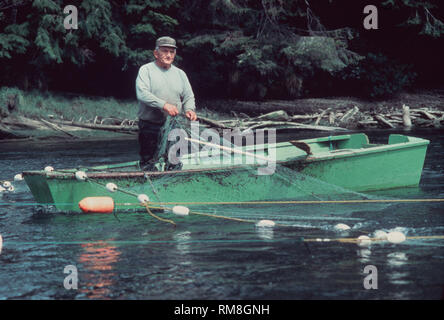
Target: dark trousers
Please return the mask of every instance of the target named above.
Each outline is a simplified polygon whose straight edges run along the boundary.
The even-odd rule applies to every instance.
[[[148,121],[139,119],[138,123],[139,133],[138,135],[139,147],[140,163],[141,167],[146,165],[150,163],[153,158],[158,147],[159,141],[160,130],[163,124],[161,123],[155,123]]]

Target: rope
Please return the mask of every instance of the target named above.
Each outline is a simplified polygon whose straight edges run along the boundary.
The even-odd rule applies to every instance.
[[[200,212],[192,211],[190,209],[189,213],[192,214],[198,215],[211,217],[216,218],[224,219],[233,221],[251,223],[256,223],[256,221],[239,218],[229,217],[212,214]],[[166,207],[148,206],[153,209],[163,209],[171,211],[174,209]]]
[[[153,217],[161,221],[166,222],[171,224],[175,227],[176,227],[176,223],[173,221],[169,219],[165,219],[158,216],[151,212],[150,208],[147,203],[143,203],[142,205],[146,208],[147,212]]]
[[[224,205],[243,204],[308,204],[331,203],[365,203],[388,202],[444,202],[444,199],[441,198],[437,199],[375,199],[371,200],[367,199],[355,200],[334,200],[316,201],[318,200],[308,201],[304,200],[300,201],[256,201],[234,202],[156,202],[139,203],[141,206],[145,207],[149,215],[158,220],[164,222],[169,223],[176,227],[176,223],[172,220],[163,218],[158,216],[151,211],[151,209],[160,209],[172,211],[174,210],[171,208],[160,206],[156,206],[156,204],[162,205],[169,204],[200,204]],[[312,242],[329,242],[352,243],[359,243],[364,240],[357,238],[308,238],[301,237],[300,240],[305,243]],[[213,214],[193,211],[188,211],[191,214],[239,222],[252,223],[256,223],[256,221]],[[430,239],[444,239],[444,235],[434,235],[430,236],[415,236],[405,237],[405,239],[413,240]],[[116,190],[132,196],[138,197],[138,194],[120,188]],[[106,188],[106,184],[87,178],[85,181],[93,182]],[[387,241],[387,239],[377,238],[369,238],[364,241]],[[159,198],[152,182],[150,182],[156,197],[159,201]],[[118,203],[115,205],[136,205],[126,203],[122,204]],[[289,225],[274,224],[280,226],[287,226]]]
[[[169,219],[162,218],[154,214],[150,209],[150,208],[147,203],[141,203],[141,205],[145,207],[148,213],[149,214],[160,221],[166,222],[172,224],[175,228],[176,226],[175,222]],[[138,194],[134,193],[135,192],[128,191],[119,187],[115,190],[132,196],[138,197]],[[96,181],[88,177],[88,178],[85,179],[85,183],[87,181],[97,184],[106,188],[106,184]],[[155,190],[152,191],[156,194]],[[118,219],[116,215],[114,216]],[[153,188],[154,190],[154,186],[152,186]],[[164,207],[160,208],[163,209],[163,208]],[[124,204],[127,205],[129,204]]]
[[[176,226],[176,224],[173,220],[162,218],[154,214],[150,208],[156,209],[171,210],[170,208],[164,207],[164,205],[238,205],[279,204],[323,204],[370,203],[382,203],[433,202],[444,202],[444,199],[368,199],[346,200],[299,200],[277,201],[253,201],[217,202],[213,201],[201,202],[161,202],[158,194],[149,176],[145,176],[149,182],[154,195],[159,202],[152,202],[142,203],[141,205],[145,207],[147,211],[151,216],[160,221],[166,222]],[[238,218],[222,216],[214,214],[192,211],[190,209],[189,213],[197,215],[240,222],[252,223],[256,223],[256,221]],[[355,238],[340,238],[338,239],[323,239],[326,241],[353,242],[360,241]],[[139,195],[133,192],[118,187],[116,191],[118,191],[133,196],[138,197]],[[258,155],[240,151],[232,148],[225,148],[232,152],[238,152],[249,156],[258,157]],[[191,138],[186,138],[186,140],[203,144],[212,145],[216,145]],[[88,177],[84,180],[97,184],[106,188],[105,184],[91,179]],[[175,119],[176,123],[175,124],[183,129],[182,125]],[[319,239],[307,239],[307,242],[314,241],[319,241]],[[138,205],[125,203],[123,204],[115,204],[118,205]],[[331,138],[329,135],[330,148],[332,147]],[[225,147],[216,146],[223,149]],[[437,236],[439,240],[441,236]]]
[[[268,201],[244,201],[222,202],[159,202],[151,202],[151,204],[156,205],[248,205],[271,204],[330,204],[335,203],[339,204],[344,203],[382,203],[386,202],[393,203],[400,202],[398,203],[419,202],[444,202],[444,198],[437,198],[435,199],[368,199],[346,200],[302,200]],[[135,204],[124,204],[118,205],[133,205]]]
[[[436,235],[432,236],[416,236],[406,237],[406,239],[444,239],[444,235]]]
[[[331,242],[352,243],[357,243],[362,242],[362,239],[356,238],[335,238],[331,239],[325,238],[324,239],[320,238],[315,238],[307,239],[303,238],[301,239],[305,242]],[[407,237],[404,239],[412,240],[433,239],[444,239],[444,235],[437,235],[433,236],[413,236]],[[366,241],[373,241],[371,242],[380,241],[387,241],[386,239],[378,238],[368,238],[370,239],[366,239]]]
[[[138,197],[138,194],[135,193],[130,191],[125,190],[119,187],[118,186],[117,191],[133,196]],[[97,184],[106,188],[106,184],[96,181],[88,177],[85,181],[88,181]]]

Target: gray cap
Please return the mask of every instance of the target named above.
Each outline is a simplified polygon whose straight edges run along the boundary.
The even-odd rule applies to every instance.
[[[161,37],[156,40],[156,47],[170,47],[177,48],[176,43],[176,42],[173,38],[166,36],[162,37]]]

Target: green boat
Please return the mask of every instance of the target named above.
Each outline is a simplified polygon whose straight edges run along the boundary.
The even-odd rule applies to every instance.
[[[95,167],[48,171],[31,171],[23,172],[23,176],[37,203],[55,206],[58,211],[69,212],[80,212],[79,203],[82,199],[90,197],[111,197],[114,202],[114,211],[145,210],[139,203],[136,196],[145,193],[153,203],[174,204],[262,201],[305,199],[308,191],[304,187],[305,183],[313,185],[313,181],[320,186],[324,183],[348,190],[359,192],[414,186],[419,184],[429,140],[397,134],[390,134],[387,144],[371,144],[364,133],[351,134],[276,143],[273,147],[273,154],[276,160],[276,168],[268,174],[258,174],[258,170],[270,165],[264,162],[270,154],[271,146],[263,145],[264,152],[251,163],[245,165],[245,159],[254,155],[262,148],[250,146],[244,147],[236,152],[231,152],[231,161],[214,161],[218,158],[213,155],[202,156],[194,154],[183,157],[181,170],[148,172],[140,170],[138,161]],[[116,184],[118,191],[111,192],[106,186],[110,183]],[[290,172],[296,172],[300,175],[292,176]],[[236,163],[236,155],[241,164]],[[218,157],[222,160],[222,152]]]

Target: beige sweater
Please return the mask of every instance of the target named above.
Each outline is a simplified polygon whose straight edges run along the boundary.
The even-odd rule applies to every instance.
[[[180,113],[184,108],[184,111],[195,110],[195,101],[194,94],[188,79],[184,71],[172,65],[169,69],[166,70],[159,67],[153,61],[142,66],[139,71],[136,81],[136,93],[139,104],[139,108],[138,115],[139,119],[162,123],[165,119],[165,113],[161,110],[167,102],[176,106]]]

